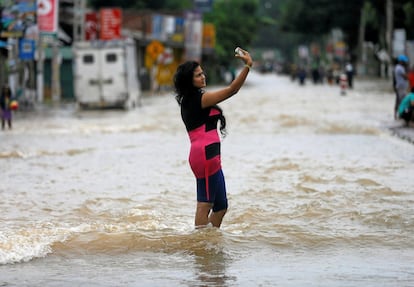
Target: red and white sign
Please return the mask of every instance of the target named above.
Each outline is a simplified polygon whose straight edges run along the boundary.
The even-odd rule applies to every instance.
[[[120,39],[121,37],[122,12],[122,10],[118,8],[105,8],[100,10],[100,39],[105,40]]]
[[[58,30],[58,0],[37,0],[37,17],[38,27],[40,32],[52,33],[56,33]]]
[[[97,13],[91,12],[85,14],[85,40],[97,40],[98,38],[98,17]]]

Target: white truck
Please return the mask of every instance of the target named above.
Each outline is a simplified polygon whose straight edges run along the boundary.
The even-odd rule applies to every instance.
[[[120,108],[129,109],[140,105],[140,88],[137,76],[136,51],[134,41],[130,39],[119,41],[100,41],[78,42],[73,45],[73,52],[74,58],[73,63],[74,85],[74,91],[76,100],[80,108]]]

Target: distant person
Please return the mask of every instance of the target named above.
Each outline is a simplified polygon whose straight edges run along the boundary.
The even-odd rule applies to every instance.
[[[0,111],[2,126],[2,128],[4,131],[6,122],[7,122],[9,129],[12,129],[12,110],[10,106],[12,100],[12,96],[10,87],[8,85],[4,85],[1,92],[0,99]]]
[[[325,66],[322,63],[319,68],[320,83],[323,84],[325,80],[326,76]]]
[[[341,95],[346,95],[346,91],[348,87],[348,81],[346,73],[341,73],[340,76],[339,84],[340,88],[340,91]]]
[[[328,68],[326,78],[327,76],[327,81],[329,85],[332,85],[334,81],[334,75],[332,66]]]
[[[311,70],[312,79],[314,84],[316,84],[320,82],[320,62],[319,58],[317,58],[313,60]]]
[[[351,89],[353,88],[353,84],[354,70],[353,66],[351,62],[348,62],[345,67],[345,71],[347,78],[348,84],[348,88]]]
[[[405,96],[404,98],[401,102],[398,109],[398,117],[404,120],[406,126],[409,126],[409,122],[413,120],[414,102],[414,92],[412,92]]]
[[[298,71],[298,75],[299,83],[300,85],[304,85],[305,83],[307,74],[305,68],[301,66],[302,67],[299,67]]]
[[[402,100],[406,95],[408,90],[408,79],[406,70],[406,66],[408,62],[408,60],[407,56],[403,55],[399,55],[397,58],[397,63],[394,69],[393,77],[395,86],[396,98],[394,110],[394,117],[397,118],[397,111]]]
[[[176,99],[181,109],[181,116],[190,139],[191,145],[189,157],[189,162],[192,170],[196,178],[197,200],[197,204],[195,218],[195,228],[207,227],[210,224],[215,227],[220,227],[228,206],[224,175],[222,171],[221,160],[220,138],[217,129],[218,122],[220,122],[220,132],[224,137],[226,124],[225,118],[221,109],[217,104],[235,95],[243,85],[247,77],[253,63],[250,54],[242,49],[242,53],[236,53],[235,57],[240,58],[245,64],[236,78],[225,88],[215,91],[205,91],[206,83],[206,76],[202,68],[198,62],[192,61],[188,61],[180,65],[177,69],[174,79],[174,83],[176,95]]]

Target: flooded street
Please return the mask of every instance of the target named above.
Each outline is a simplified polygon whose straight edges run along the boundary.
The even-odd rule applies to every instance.
[[[15,114],[14,130],[0,132],[0,286],[317,286],[414,286],[414,179],[414,145],[391,135],[388,128],[397,124],[393,119],[394,94],[390,89],[391,83],[356,80],[355,88],[342,97],[338,86],[308,84],[303,87],[285,77],[251,73],[245,87],[229,101],[221,104],[227,120],[228,136],[222,141],[222,160],[229,200],[229,208],[221,229],[194,230],[195,182],[187,161],[190,143],[179,113],[179,108],[171,94],[143,98],[141,108],[129,111],[78,111],[72,103],[56,108],[42,107],[39,111]]]

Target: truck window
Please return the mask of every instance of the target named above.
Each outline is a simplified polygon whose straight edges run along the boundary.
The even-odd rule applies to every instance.
[[[117,60],[117,55],[113,53],[108,54],[106,56],[106,61],[109,63],[118,61]]]
[[[88,64],[92,64],[94,63],[94,59],[93,55],[89,54],[85,54],[87,55],[83,55],[83,63]]]

